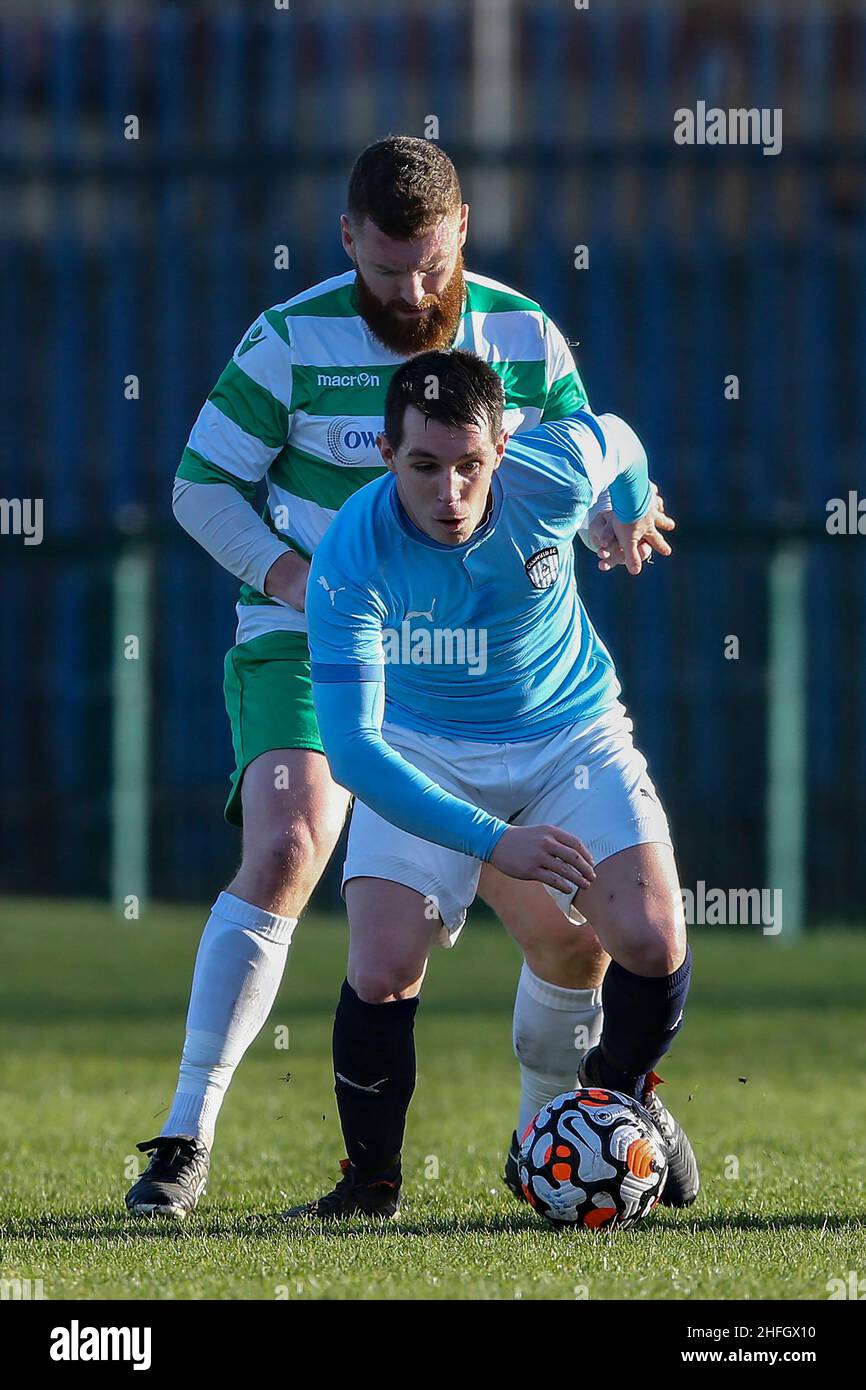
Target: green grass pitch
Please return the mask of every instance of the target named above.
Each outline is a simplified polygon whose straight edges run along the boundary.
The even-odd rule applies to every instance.
[[[457,948],[433,959],[418,1020],[419,1079],[405,1151],[405,1202],[399,1223],[383,1230],[358,1223],[336,1230],[279,1223],[279,1211],[332,1185],[342,1151],[328,1063],[332,1009],[344,971],[344,921],[313,914],[302,922],[272,1019],[240,1068],[222,1114],[208,1194],[186,1225],[134,1222],[122,1208],[136,1142],[157,1133],[172,1093],[191,969],[202,921],[200,911],[152,908],[140,923],[124,923],[96,904],[6,902],[1,905],[0,1064],[3,1193],[0,1208],[0,1278],[41,1280],[45,1298],[197,1299],[827,1298],[827,1280],[864,1272],[866,1089],[866,938],[827,929],[794,946],[777,939],[709,929],[694,933],[695,973],[687,1027],[666,1067],[665,1099],[686,1124],[703,1168],[704,1191],[690,1212],[658,1212],[634,1231],[590,1233],[550,1230],[502,1188],[499,1175],[518,1096],[509,1022],[519,958],[504,933],[480,916],[470,922]]]

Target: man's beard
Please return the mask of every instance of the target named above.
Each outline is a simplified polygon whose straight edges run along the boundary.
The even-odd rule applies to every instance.
[[[415,319],[401,316],[393,304],[383,304],[372,292],[356,267],[355,297],[358,309],[374,336],[387,348],[396,354],[407,357],[425,351],[449,347],[456,334],[463,308],[465,292],[462,251],[460,251],[453,275],[439,296],[425,296],[421,307],[431,306],[426,314]]]

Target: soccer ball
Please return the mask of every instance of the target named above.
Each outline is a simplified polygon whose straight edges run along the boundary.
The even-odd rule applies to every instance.
[[[517,1162],[520,1180],[527,1202],[552,1224],[594,1228],[631,1226],[646,1216],[659,1200],[667,1177],[667,1159],[661,1137],[646,1109],[630,1096],[606,1089],[590,1088],[566,1092],[543,1106],[523,1134]]]

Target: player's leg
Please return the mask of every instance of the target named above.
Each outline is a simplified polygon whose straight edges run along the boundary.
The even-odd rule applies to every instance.
[[[348,1156],[342,1165],[344,1175],[332,1193],[289,1210],[287,1217],[314,1216],[337,1220],[359,1212],[387,1218],[397,1214],[401,1179],[400,1156],[406,1117],[415,1082],[414,1025],[421,985],[432,944],[451,946],[459,935],[478,886],[479,861],[401,831],[356,800],[353,811],[343,878],[350,928],[349,961],[335,1020],[333,1047],[336,1097]]]
[[[594,857],[597,879],[578,894],[551,894],[567,915],[586,914],[612,960],[602,984],[603,1027],[599,1043],[584,1056],[579,1072],[582,1082],[631,1093],[649,1107],[667,1142],[670,1171],[664,1199],[671,1205],[686,1205],[695,1199],[699,1187],[697,1167],[687,1138],[655,1093],[655,1066],[668,1051],[682,1024],[692,970],[679,885],[666,817],[647,772],[645,759],[631,742],[631,722],[619,706],[588,726],[565,730],[546,748],[547,768],[540,769],[539,792],[518,818],[522,823],[557,824],[581,838]],[[575,789],[573,767],[582,768],[580,790]]]
[[[309,750],[283,749],[260,755],[245,771],[242,793],[244,820],[242,864],[235,878],[215,901],[197,951],[176,1092],[160,1136],[143,1146],[152,1156],[148,1170],[127,1194],[127,1207],[136,1213],[183,1216],[193,1209],[206,1181],[217,1118],[235,1070],[269,1016],[284,973],[288,950],[297,921],[335,846],[346,812],[347,794],[332,782],[324,755]],[[275,776],[275,768],[288,769],[288,777]]]
[[[241,865],[225,891],[268,912],[297,919],[306,906],[332,854],[346,818],[349,794],[333,781],[324,753],[298,748],[284,748],[260,755],[247,767],[242,785],[243,841]]]
[[[581,909],[592,913],[597,933],[613,957],[602,988],[605,1016],[596,1065],[601,1083],[640,1096],[646,1076],[669,1049],[682,1022],[689,982],[690,960],[673,850],[664,843],[638,843],[596,863],[596,882],[581,893]]]
[[[346,900],[350,929],[349,961],[333,1025],[333,1055],[336,1095],[347,1158],[342,1164],[343,1174],[335,1189],[325,1196],[290,1210],[287,1217],[310,1216],[336,1220],[360,1213],[390,1220],[398,1214],[402,1180],[401,1154],[406,1118],[416,1079],[414,1023],[428,958],[441,924],[431,919],[427,897],[400,883],[359,876],[346,884]]]
[[[242,861],[238,873],[215,903],[200,944],[195,967],[176,1097],[163,1129],[164,1134],[192,1133],[211,1147],[218,1112],[239,1062],[266,1022],[281,982],[294,928],[333,851],[346,815],[347,794],[332,781],[324,755],[307,749],[281,749],[260,755],[245,771],[242,790],[244,824]]]
[[[183,1216],[193,1209],[206,1181],[217,1116],[236,1067],[269,1016],[284,970],[290,941],[298,919],[333,850],[345,818],[348,796],[331,779],[326,759],[316,748],[317,737],[303,639],[279,633],[233,650],[227,659],[226,695],[238,761],[226,818],[243,825],[243,853],[239,872],[214,904],[198,948],[176,1092],[160,1136],[140,1146],[152,1155],[148,1169],[126,1196],[127,1208],[137,1213]]]
[[[642,1100],[664,1138],[668,1152],[669,1174],[662,1200],[668,1206],[688,1206],[697,1198],[700,1183],[698,1166],[687,1135],[657,1094],[656,1066],[669,1049],[682,1024],[690,984],[691,956],[687,941],[679,886],[672,848],[666,843],[641,843],[606,859],[585,904],[595,915],[598,932],[614,957],[602,990],[605,1020],[599,1045],[584,1057],[580,1071],[582,1084],[626,1091]]]
[[[509,934],[519,946],[530,969],[541,978],[559,986],[576,989],[600,987],[609,958],[589,923],[579,925],[563,920],[563,915],[541,884],[510,878],[487,862],[482,867],[478,894],[499,917]]]
[[[578,1067],[585,1053],[599,1041],[602,1024],[601,985],[609,959],[589,923],[577,924],[568,920],[541,884],[513,880],[486,863],[483,868],[478,893],[491,906],[524,954],[514,1005],[512,1040],[520,1071],[520,1095],[516,1126],[505,1159],[504,1181],[517,1198],[524,1200],[516,1166],[519,1138],[543,1104],[577,1085]]]
[[[361,1181],[399,1168],[406,1114],[415,1086],[414,1020],[427,961],[440,924],[425,909],[424,896],[400,883],[359,876],[345,885],[350,934],[349,959],[334,1024],[333,1053],[336,1097],[349,1160]]]

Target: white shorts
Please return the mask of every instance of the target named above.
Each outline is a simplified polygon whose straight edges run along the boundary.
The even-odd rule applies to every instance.
[[[646,759],[632,744],[632,723],[619,701],[596,717],[533,739],[507,743],[458,739],[411,730],[385,722],[382,735],[404,758],[452,794],[508,822],[518,825],[548,824],[568,831],[584,843],[596,864],[622,850],[641,843],[671,843],[667,819],[647,770]],[[402,883],[435,903],[443,925],[439,937],[441,945],[454,945],[477,891],[483,861],[400,830],[356,799],[353,807],[342,884],[355,877],[372,877]],[[579,889],[567,894],[545,886],[567,917],[578,924],[586,920],[573,902]]]

